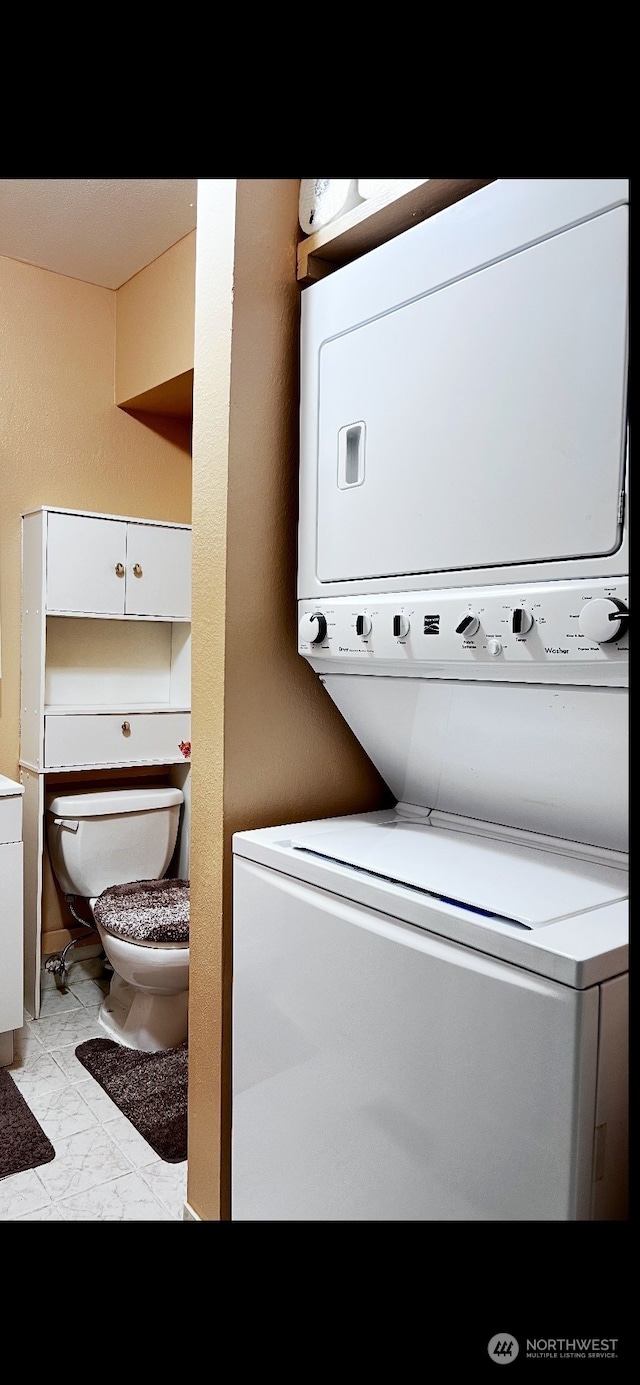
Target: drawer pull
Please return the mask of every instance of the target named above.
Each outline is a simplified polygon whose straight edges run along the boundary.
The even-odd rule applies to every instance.
[[[115,572],[118,577],[123,577],[125,574],[125,570],[124,565],[119,561],[115,566]]]
[[[133,567],[133,572],[136,577],[142,577],[142,568],[140,564],[136,563]]]
[[[129,736],[131,733],[131,727],[129,721],[124,720],[122,724],[121,728],[123,736]]]

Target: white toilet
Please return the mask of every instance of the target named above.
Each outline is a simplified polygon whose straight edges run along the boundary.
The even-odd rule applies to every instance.
[[[183,792],[174,787],[132,788],[52,794],[47,801],[47,836],[53,870],[64,895],[87,899],[106,955],[114,971],[109,992],[100,1008],[99,1019],[108,1036],[126,1047],[151,1052],[176,1047],[187,1038],[189,951],[189,881],[163,878],[173,855],[179,824]]]

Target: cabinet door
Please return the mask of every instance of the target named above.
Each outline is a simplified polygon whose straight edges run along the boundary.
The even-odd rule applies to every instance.
[[[47,535],[46,607],[48,611],[79,612],[90,614],[123,614],[125,600],[126,522],[107,518],[49,512]]]
[[[131,615],[157,615],[172,618],[189,618],[191,607],[191,530],[132,522],[127,525],[127,564],[125,613]]]

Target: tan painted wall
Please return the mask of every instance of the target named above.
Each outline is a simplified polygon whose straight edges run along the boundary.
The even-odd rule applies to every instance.
[[[123,404],[193,369],[196,231],[180,241],[120,288],[116,296],[115,400],[119,404]]]
[[[166,420],[162,421],[163,434],[122,412],[114,403],[114,354],[116,293],[0,257],[0,607],[3,673],[0,682],[0,772],[18,778],[20,655],[20,543],[22,511],[44,504],[188,523],[191,519],[191,465],[179,419],[173,432]],[[43,931],[57,929],[63,922],[60,903],[47,871],[44,905]]]
[[[188,1203],[196,1216],[207,1221],[229,1216],[230,1090],[229,1012],[231,989],[231,835],[237,830],[377,807],[388,800],[387,790],[309,667],[297,654],[295,575],[297,507],[298,361],[299,290],[296,281],[298,180],[202,180],[198,186],[193,444],[193,709],[190,1034]]]
[[[231,833],[242,828],[375,807],[386,800],[386,790],[312,672],[296,653],[295,566],[297,503],[297,343],[299,292],[295,277],[298,180],[205,180],[199,184],[195,282],[193,740],[192,893],[188,1200],[197,1218],[214,1221],[229,1214],[229,1025],[231,922]],[[20,609],[20,515],[24,509],[45,504],[183,522],[191,520],[190,462],[181,421],[133,418],[114,405],[114,338],[118,295],[0,257],[0,596],[4,673],[0,683],[0,772],[18,777]],[[49,914],[45,896],[45,927],[57,928],[59,920]]]

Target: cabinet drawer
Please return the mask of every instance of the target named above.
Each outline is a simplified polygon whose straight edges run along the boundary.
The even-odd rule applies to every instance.
[[[45,762],[46,768],[145,762],[154,761],[165,763],[178,762],[183,759],[179,744],[190,741],[190,714],[186,712],[157,712],[134,714],[46,715],[45,720]]]
[[[10,843],[22,841],[22,795],[21,795],[0,796],[0,843]]]

